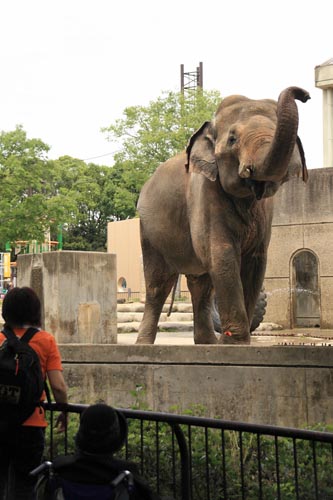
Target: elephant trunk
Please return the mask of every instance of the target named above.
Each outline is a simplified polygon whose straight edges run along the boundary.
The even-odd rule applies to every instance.
[[[251,176],[252,180],[280,182],[286,176],[290,160],[296,143],[298,126],[298,111],[295,99],[305,102],[311,97],[308,92],[298,87],[287,87],[279,96],[277,108],[277,125],[271,146],[262,165],[252,171]]]

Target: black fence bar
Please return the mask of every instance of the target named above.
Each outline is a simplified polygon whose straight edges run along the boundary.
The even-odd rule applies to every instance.
[[[259,500],[262,500],[262,469],[261,454],[261,450],[260,435],[258,432],[257,437],[257,445],[258,465],[258,473],[259,493]]]
[[[317,470],[316,451],[316,442],[312,441],[312,445],[313,461],[313,465],[314,471],[313,469],[314,477],[315,496],[315,498],[317,500],[318,500],[318,481]]]
[[[280,482],[280,477],[279,458],[279,451],[278,436],[275,435],[274,437],[275,451],[275,456],[276,472],[277,492],[277,499],[279,500],[281,499]]]
[[[311,500],[325,498],[333,498],[333,433],[273,426],[251,424],[191,416],[183,416],[166,413],[125,409],[121,409],[129,423],[130,432],[126,445],[126,458],[138,463],[141,473],[154,489],[162,495],[171,495],[177,500],[214,500],[218,498],[224,500],[293,499]],[[88,405],[60,405],[53,404],[45,404],[50,421],[48,436],[50,441],[49,454],[51,458],[59,452],[56,448],[59,434],[53,432],[53,424],[56,420],[54,413],[63,410],[73,414],[82,412]],[[73,445],[73,426],[76,419],[71,416],[69,420],[69,432],[63,436],[65,442],[62,448],[64,453],[71,452]]]

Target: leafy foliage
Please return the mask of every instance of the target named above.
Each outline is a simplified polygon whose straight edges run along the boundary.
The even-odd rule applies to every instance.
[[[124,117],[108,127],[103,129],[110,141],[120,142],[121,148],[114,158],[116,167],[126,164],[127,168],[135,178],[135,186],[142,185],[142,181],[152,174],[158,165],[184,149],[191,135],[205,121],[211,119],[221,99],[219,92],[215,91],[206,92],[199,89],[189,98],[185,98],[182,93],[166,92],[156,100],[150,102],[148,106],[134,106],[126,108],[123,113]],[[142,176],[136,177],[140,171]]]
[[[124,117],[103,130],[109,140],[120,142],[120,149],[114,158],[115,162],[113,167],[100,166],[67,156],[54,160],[48,160],[49,146],[39,139],[28,139],[25,131],[18,125],[14,131],[0,133],[0,178],[1,186],[0,211],[0,245],[3,249],[7,241],[28,240],[44,241],[46,232],[51,232],[51,239],[56,239],[59,226],[63,227],[63,248],[73,250],[106,251],[107,222],[135,217],[137,200],[142,186],[159,164],[184,149],[192,133],[206,120],[210,119],[221,99],[218,91],[206,92],[199,90],[186,99],[181,93],[166,92],[147,106],[134,106],[124,109]]]
[[[32,240],[44,241],[45,233],[65,220],[69,220],[75,213],[76,208],[72,201],[65,193],[60,191],[60,176],[53,163],[47,160],[48,146],[39,139],[28,139],[26,133],[21,126],[17,126],[13,132],[1,132],[0,137],[0,180],[2,188],[0,202],[0,244],[3,248],[7,241],[13,242],[17,241]]]
[[[59,187],[59,191],[69,198],[73,203],[75,207],[75,212],[70,222],[64,222],[63,227],[64,249],[77,250],[105,251],[107,223],[114,218],[114,196],[115,187],[112,181],[112,168],[104,166],[99,166],[91,163],[87,165],[85,162],[66,156],[55,161],[56,169],[59,173],[61,177],[61,182]]]

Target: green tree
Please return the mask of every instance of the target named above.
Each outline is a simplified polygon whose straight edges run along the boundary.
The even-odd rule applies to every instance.
[[[100,166],[92,163],[88,164],[80,160],[75,159],[68,156],[64,156],[56,160],[57,166],[57,171],[61,173],[61,179],[59,187],[59,193],[65,193],[67,197],[71,199],[76,208],[75,214],[69,223],[65,223],[63,226],[64,249],[77,250],[100,251],[105,251],[106,247],[106,241],[107,223],[115,218],[115,211],[116,187],[113,181],[113,168],[105,166]]]
[[[0,204],[0,244],[3,249],[7,241],[27,240],[36,239],[43,242],[46,231],[68,217],[75,207],[70,204],[68,199],[58,194],[56,181],[57,173],[46,157],[50,147],[39,139],[28,139],[26,133],[21,126],[17,126],[14,131],[0,133],[0,183],[1,187]]]
[[[150,102],[148,106],[134,106],[125,108],[123,113],[124,117],[117,120],[114,124],[101,130],[107,134],[107,139],[120,145],[120,150],[115,154],[114,181],[117,186],[115,194],[116,217],[122,219],[135,214],[135,208],[140,190],[144,182],[154,171],[158,165],[184,149],[191,135],[205,121],[211,119],[221,99],[220,93],[216,91],[203,91],[199,89],[189,97],[184,97],[182,93],[166,92],[156,100]]]
[[[124,111],[124,117],[103,130],[109,140],[120,144],[120,149],[116,154],[114,167],[100,166],[65,156],[55,160],[48,160],[49,146],[39,139],[29,139],[21,126],[10,132],[1,132],[0,137],[0,246],[4,248],[6,241],[31,240],[43,241],[45,233],[51,229],[51,238],[56,239],[58,226],[63,226],[64,249],[81,250],[105,250],[107,225],[108,221],[124,219],[135,216],[138,197],[143,184],[160,163],[184,149],[191,134],[206,120],[211,118],[222,96],[216,91],[205,92],[198,90],[185,99],[181,93],[166,92],[147,106],[128,107]]]

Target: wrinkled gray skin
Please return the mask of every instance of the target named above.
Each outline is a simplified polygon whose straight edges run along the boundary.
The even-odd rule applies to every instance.
[[[194,323],[194,340],[196,344],[231,343],[250,344],[250,327],[254,310],[264,279],[268,244],[270,239],[273,208],[273,195],[290,176],[301,175],[306,182],[307,173],[302,145],[297,135],[298,113],[295,98],[305,103],[310,96],[305,90],[290,86],[280,94],[279,100],[251,100],[243,96],[236,95],[225,98],[220,105],[212,122],[206,122],[191,138],[186,151],[160,165],[142,189],[138,203],[146,292],[145,309],[137,340],[138,344],[154,344],[159,317],[164,303],[179,274],[185,274],[193,303]],[[216,340],[211,314],[212,289],[215,290],[223,334]]]

